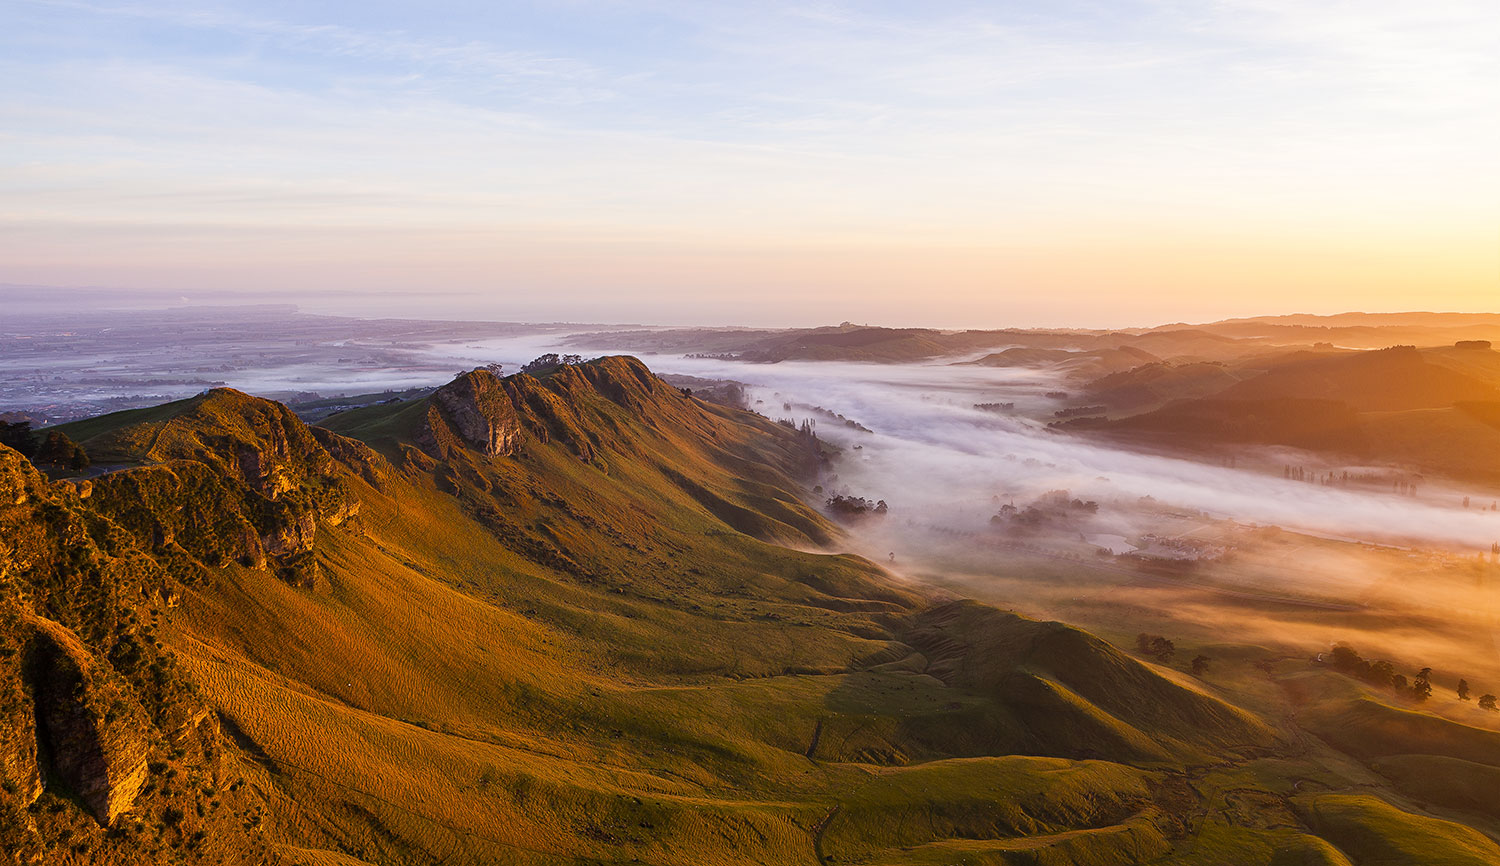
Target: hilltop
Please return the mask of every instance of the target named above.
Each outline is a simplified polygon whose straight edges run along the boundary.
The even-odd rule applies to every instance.
[[[516,863],[610,862],[697,863],[950,862],[1192,863],[1227,849],[1268,865],[1323,852],[1352,832],[1438,834],[1429,852],[1500,856],[1482,836],[1443,839],[1448,822],[1383,803],[1297,800],[1290,779],[1319,760],[1274,718],[1233,704],[1230,693],[1072,627],[944,597],[839,550],[842,532],[803,494],[834,455],[809,431],[692,398],[629,357],[612,357],[504,377],[475,369],[423,396],[339,413],[310,428],[282,405],[222,387],[176,403],[79,422],[64,428],[105,468],[92,478],[50,480],[0,446],[0,611],[8,624],[0,670],[8,717],[0,760],[6,851],[40,862]],[[1274,799],[1287,823],[1203,822],[1205,812],[1226,807],[1218,773],[1240,774],[1232,796]]]
[[[1150,364],[1100,377],[1085,386],[1086,397],[1107,407],[1110,417],[1068,422],[1063,429],[1102,435],[1140,446],[1210,453],[1244,445],[1285,446],[1319,453],[1331,458],[1373,461],[1468,481],[1500,481],[1500,431],[1494,423],[1500,403],[1500,355],[1486,342],[1462,341],[1454,345],[1426,348],[1399,346],[1367,351],[1325,349],[1267,353],[1229,362]]]

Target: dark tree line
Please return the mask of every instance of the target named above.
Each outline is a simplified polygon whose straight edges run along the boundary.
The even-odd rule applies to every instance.
[[[861,497],[835,495],[826,499],[826,506],[832,513],[848,516],[885,515],[888,511],[887,503],[883,500],[871,501]]]
[[[1398,673],[1392,663],[1384,660],[1369,660],[1362,658],[1349,644],[1341,643],[1334,647],[1330,654],[1330,664],[1334,669],[1375,686],[1390,689],[1398,696],[1421,702],[1429,700],[1433,692],[1431,667],[1422,667],[1410,681],[1405,675]],[[1467,680],[1460,678],[1455,689],[1457,700],[1470,701],[1471,687]],[[1478,700],[1478,706],[1487,710],[1496,711],[1496,696],[1486,693]]]
[[[582,356],[574,354],[568,354],[546,353],[525,364],[521,369],[522,373],[533,374],[545,372],[564,366],[575,366],[583,362]]]
[[[32,430],[29,422],[0,422],[0,443],[15,449],[40,467],[52,467],[77,471],[87,468],[90,462],[85,450],[58,429],[47,430],[44,436]]]

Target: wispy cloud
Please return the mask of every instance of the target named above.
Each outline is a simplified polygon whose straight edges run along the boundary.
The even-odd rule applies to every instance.
[[[1057,263],[1056,283],[1101,241],[1142,234],[1153,249],[1217,247],[1227,233],[1267,261],[1303,254],[1292,246],[1318,235],[1330,257],[1351,255],[1357,236],[1376,252],[1402,242],[1413,259],[1435,254],[1434,233],[1451,238],[1442,255],[1473,270],[1483,254],[1471,240],[1497,219],[1497,38],[1491,14],[1479,3],[1297,5],[1289,0],[1133,0],[1119,3],[981,4],[579,2],[303,7],[271,4],[0,0],[12,25],[0,37],[0,217],[51,234],[58,250],[77,225],[241,226],[268,232],[312,225],[515,233],[539,226],[578,238],[577,259],[602,235],[658,238],[686,249],[781,249],[787,269],[812,242],[942,257],[953,245],[997,250],[984,269],[1005,280],[1007,250],[1075,250]],[[1369,267],[1354,257],[1342,291],[1352,296]]]

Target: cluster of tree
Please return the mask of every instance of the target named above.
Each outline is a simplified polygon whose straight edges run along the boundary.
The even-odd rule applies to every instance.
[[[1137,649],[1141,654],[1153,659],[1158,663],[1165,664],[1175,656],[1176,650],[1174,642],[1164,636],[1141,633],[1137,637]],[[1208,664],[1212,659],[1204,654],[1198,653],[1190,662],[1190,671],[1195,676],[1201,676],[1206,672]]]
[[[973,408],[982,411],[999,413],[1013,411],[1015,408],[1015,402],[989,402],[987,403],[979,403],[973,404]]]
[[[1066,523],[1079,514],[1096,514],[1100,507],[1096,501],[1071,498],[1068,490],[1054,490],[1038,498],[1035,503],[1022,509],[1012,504],[1003,505],[991,519],[992,524],[1011,523],[1026,527],[1034,528],[1053,523]]]
[[[1161,635],[1152,635],[1142,632],[1137,637],[1137,647],[1142,654],[1154,659],[1160,663],[1166,663],[1175,655],[1176,649],[1173,641]],[[1195,658],[1194,662],[1195,666],[1199,664]],[[1203,665],[1208,661],[1205,656]]]
[[[1283,475],[1286,479],[1333,487],[1360,484],[1383,483],[1384,479],[1372,473],[1351,473],[1346,470],[1340,472],[1326,471],[1299,466],[1284,465]],[[1401,495],[1416,496],[1423,479],[1419,475],[1407,478],[1397,477],[1391,480],[1392,490]]]
[[[826,505],[829,511],[839,515],[856,517],[869,515],[882,516],[888,513],[888,504],[883,500],[871,501],[862,497],[846,496],[836,494],[826,499]]]
[[[812,411],[826,417],[830,420],[836,421],[840,423],[845,427],[866,433],[873,433],[874,431],[858,422],[848,418],[841,414],[821,406],[813,406]],[[785,404],[789,408],[789,404]]]
[[[87,468],[90,462],[85,450],[60,430],[48,430],[39,442],[37,432],[32,430],[29,422],[0,422],[0,442],[20,452],[38,466],[47,466],[77,471]]]
[[[1420,702],[1428,700],[1432,696],[1431,667],[1422,667],[1409,682],[1405,675],[1397,672],[1393,664],[1384,660],[1364,660],[1348,643],[1340,643],[1332,649],[1330,660],[1334,669],[1380,687],[1390,688],[1396,695]],[[1471,687],[1467,680],[1460,678],[1456,688],[1457,699],[1465,701],[1470,700]],[[1490,693],[1480,697],[1478,704],[1482,709],[1496,711],[1496,697]]]
[[[31,423],[27,421],[20,421],[14,422],[0,421],[0,443],[13,449],[28,457],[34,454],[38,445],[36,436],[31,427]]]
[[[795,430],[805,438],[816,440],[816,422],[810,419],[803,420],[800,425],[791,419],[786,418],[778,419],[777,423],[790,429]]]
[[[522,367],[521,372],[531,374],[546,372],[562,366],[571,366],[583,363],[582,356],[575,354],[568,354],[546,353],[529,362]]]
[[[1074,407],[1055,411],[1054,416],[1058,418],[1071,418],[1095,415],[1102,415],[1108,412],[1107,406],[1101,405],[1092,406]]]

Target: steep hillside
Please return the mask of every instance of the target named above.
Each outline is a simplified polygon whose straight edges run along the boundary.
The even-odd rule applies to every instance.
[[[13,862],[161,863],[259,862],[272,856],[256,830],[269,808],[251,773],[238,765],[220,735],[217,721],[162,639],[164,620],[182,584],[127,532],[90,508],[90,485],[47,482],[16,451],[0,446],[0,737],[0,853]]]
[[[1323,851],[1320,827],[1341,839],[1403,821],[1430,834],[1442,823],[1378,803],[1351,810],[1316,803],[1283,826],[1238,822],[1206,830],[1199,818],[1221,795],[1193,786],[1208,766],[1251,777],[1237,784],[1289,816],[1294,740],[1185,673],[1145,663],[1082,631],[968,602],[940,601],[858,557],[836,553],[840,532],[801,497],[802,485],[828,458],[815,436],[746,412],[703,403],[665,384],[633,358],[607,358],[527,376],[469,372],[422,398],[349,411],[310,429],[277,404],[223,389],[152,410],[99,418],[69,428],[92,454],[108,454],[107,472],[87,481],[50,481],[0,448],[0,611],[3,615],[0,831],[13,860],[34,862],[589,863],[1187,862],[1213,848],[1261,852],[1236,862],[1271,864],[1281,850]]]

